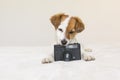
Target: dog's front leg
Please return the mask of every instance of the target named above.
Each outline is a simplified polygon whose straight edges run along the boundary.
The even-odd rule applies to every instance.
[[[43,58],[41,63],[46,64],[46,63],[50,63],[54,62],[54,55],[52,54],[50,55],[45,58]]]
[[[83,60],[87,61],[91,61],[95,60],[95,57],[86,53],[83,53],[82,56]]]
[[[85,49],[82,45],[81,51],[82,55],[82,59],[86,61],[91,61],[95,60],[95,57],[91,54],[89,53],[92,53],[92,49]]]

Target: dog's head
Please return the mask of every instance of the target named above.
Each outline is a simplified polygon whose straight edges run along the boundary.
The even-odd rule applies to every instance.
[[[54,27],[55,27],[57,39],[58,44],[65,45],[69,44],[71,41],[72,40],[75,38],[76,34],[82,32],[84,29],[84,25],[81,19],[77,17],[70,17],[70,16],[63,13],[59,14],[56,14],[51,17],[50,20]]]

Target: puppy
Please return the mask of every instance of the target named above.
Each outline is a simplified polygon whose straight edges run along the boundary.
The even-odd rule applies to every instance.
[[[55,29],[56,33],[56,44],[63,45],[65,46],[72,43],[77,43],[76,36],[78,33],[82,32],[85,28],[83,23],[81,19],[77,17],[67,15],[63,13],[59,13],[61,14],[56,14],[51,17],[50,20]],[[88,51],[89,52],[93,51],[90,49],[85,49],[82,47],[81,51],[82,55],[82,59],[86,61],[91,61],[96,59],[92,56],[88,55]],[[51,55],[47,57],[42,60],[42,63],[50,63],[54,61],[53,52]]]

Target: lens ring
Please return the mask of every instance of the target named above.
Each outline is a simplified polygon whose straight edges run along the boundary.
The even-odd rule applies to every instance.
[[[64,52],[64,61],[71,61],[72,60],[72,56],[69,52],[65,51],[67,52]]]

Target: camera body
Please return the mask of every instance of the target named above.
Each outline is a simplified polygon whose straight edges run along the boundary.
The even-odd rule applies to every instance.
[[[73,44],[69,44],[65,46],[59,45],[54,45],[54,57],[55,61],[70,61],[77,60],[81,60],[81,48],[79,43],[75,43]]]

